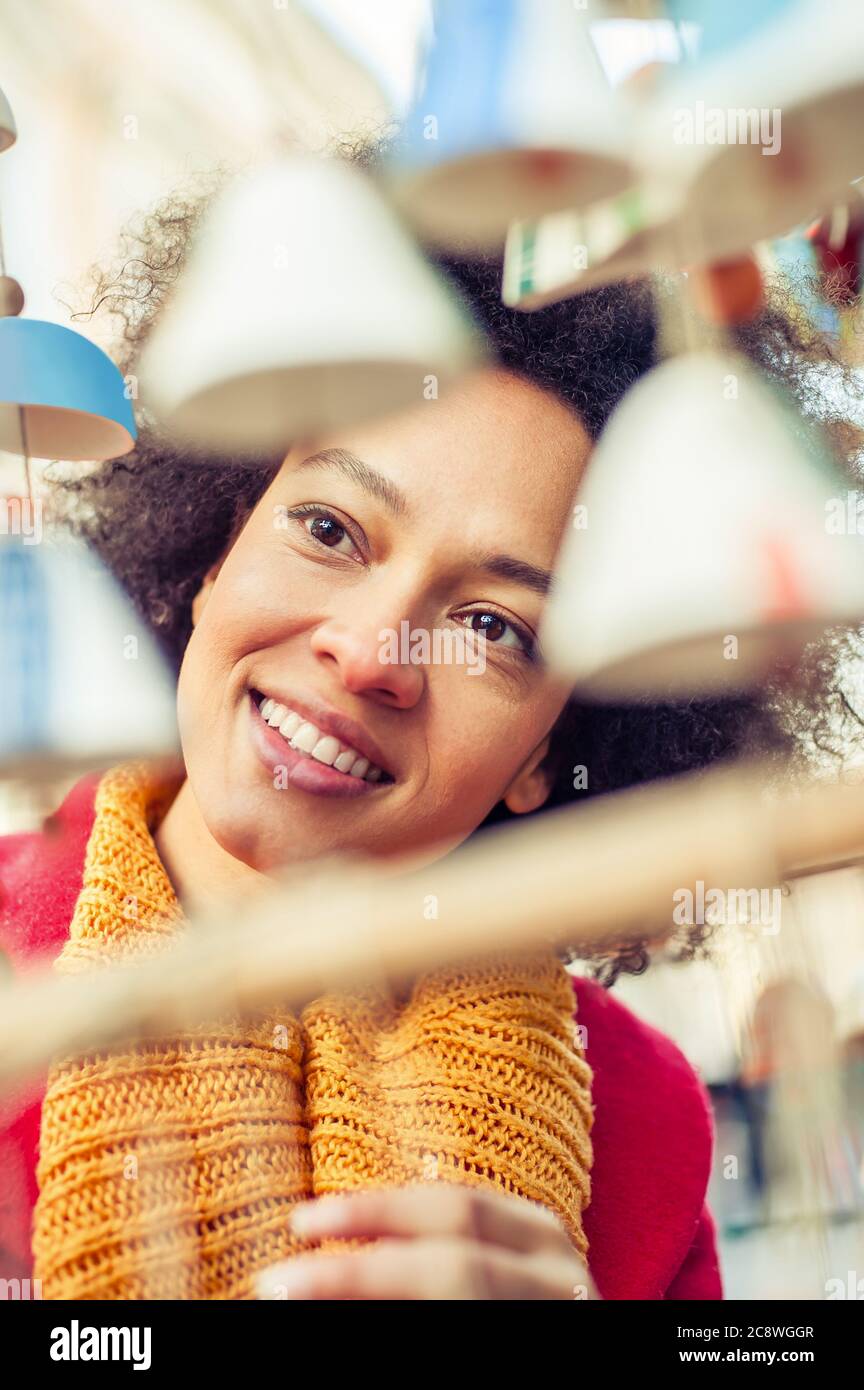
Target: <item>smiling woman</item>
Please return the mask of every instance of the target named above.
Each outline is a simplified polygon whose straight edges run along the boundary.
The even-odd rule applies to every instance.
[[[442,857],[491,821],[676,772],[755,747],[785,755],[830,727],[837,650],[819,649],[802,670],[801,696],[607,708],[581,705],[546,665],[538,637],[545,593],[596,435],[631,383],[654,363],[656,330],[650,289],[641,283],[601,290],[524,317],[501,304],[497,261],[436,258],[487,334],[493,362],[391,417],[287,444],[283,457],[253,461],[196,457],[143,428],[135,453],[56,486],[56,506],[113,568],[177,667],[182,764],[175,769],[120,768],[77,789],[61,816],[71,847],[49,870],[64,887],[34,914],[13,852],[1,860],[8,923],[22,954],[50,949],[65,971],[158,948],[184,914],[215,901],[237,903],[239,928],[263,880],[284,866],[340,852],[417,865]],[[401,999],[385,988],[310,1001],[299,1020],[278,1011],[246,1028],[235,1020],[116,1056],[59,1061],[23,1135],[41,1132],[33,1246],[46,1297],[253,1296],[260,1276],[283,1297],[586,1297],[719,1297],[711,1217],[702,1209],[711,1158],[704,1092],[681,1054],[587,979],[573,983],[552,951],[422,976]],[[102,280],[98,296],[124,317],[129,373],[183,259],[205,198],[168,201],[145,221],[119,275]],[[767,310],[742,345],[808,399],[807,359],[823,347],[798,342],[780,312]],[[483,652],[483,678],[467,680],[466,663],[381,660],[382,633],[458,633]],[[646,959],[630,947],[597,963],[605,983]],[[29,843],[27,864],[51,847]]]
[[[157,842],[164,860],[194,893],[196,881],[219,893],[245,874],[341,849],[383,856],[435,857],[463,841],[501,801],[515,814],[536,810],[548,794],[549,731],[566,703],[567,689],[544,670],[536,643],[543,593],[591,441],[575,413],[551,394],[512,372],[484,368],[431,402],[327,440],[301,441],[292,447],[225,554],[209,570],[192,605],[193,629],[179,674],[178,711],[188,778],[162,823]],[[407,620],[426,631],[479,625],[486,661],[484,680],[467,681],[464,667],[381,662],[379,634]],[[359,760],[344,772],[333,764],[351,753]],[[186,856],[184,847],[191,838],[208,853]],[[224,756],[212,757],[214,736]]]

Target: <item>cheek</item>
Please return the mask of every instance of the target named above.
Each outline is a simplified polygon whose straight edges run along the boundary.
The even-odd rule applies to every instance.
[[[235,647],[236,635],[228,618],[223,618],[214,595],[205,607],[187,645],[178,681],[178,717],[181,734],[185,738],[201,728],[203,721],[212,716],[226,694],[226,680],[236,662]]]
[[[220,574],[204,614],[202,624],[217,661],[235,660],[269,643],[291,619],[283,573],[279,576],[277,567],[265,564],[263,556],[244,553],[230,556]],[[292,585],[290,594],[296,594]]]
[[[492,805],[498,800],[544,736],[555,716],[555,708],[541,698],[513,701],[486,684],[489,674],[480,675],[453,672],[454,679],[435,703],[436,712],[427,730],[428,748],[435,781],[444,787],[444,797],[451,802],[462,801],[473,806]]]
[[[303,615],[309,608],[309,597],[298,582],[286,583],[285,570],[264,548],[251,545],[236,548],[229,556],[215,583],[188,645],[185,664],[189,666],[189,684],[215,681],[224,677],[247,656],[277,644],[303,625]]]
[[[226,736],[225,719],[233,716],[237,701],[244,695],[243,658],[267,643],[267,617],[244,596],[244,583],[232,584],[224,571],[217,580],[201,613],[187,645],[178,680],[177,704],[178,724],[187,765],[196,763],[196,752],[205,747],[212,751],[213,737],[219,732]]]

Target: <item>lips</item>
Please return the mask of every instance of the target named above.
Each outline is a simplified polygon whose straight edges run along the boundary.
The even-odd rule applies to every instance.
[[[379,792],[396,780],[385,764],[377,744],[355,720],[330,709],[314,698],[279,697],[261,689],[249,689],[253,739],[260,757],[274,777],[274,785],[290,785],[321,795],[348,798]]]
[[[259,711],[263,719],[295,750],[345,775],[363,779],[371,783],[392,779],[379,764],[375,763],[348,740],[328,731],[325,722],[318,723],[306,717],[299,711],[263,693],[258,700]]]

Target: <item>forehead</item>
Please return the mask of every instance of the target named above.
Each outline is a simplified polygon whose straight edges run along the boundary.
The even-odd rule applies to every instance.
[[[425,400],[395,415],[297,444],[285,462],[290,469],[321,448],[345,448],[396,481],[427,517],[466,505],[479,512],[517,511],[527,521],[532,514],[539,518],[569,509],[591,447],[590,437],[576,414],[559,398],[520,376],[499,368],[483,368],[458,379],[435,399]]]

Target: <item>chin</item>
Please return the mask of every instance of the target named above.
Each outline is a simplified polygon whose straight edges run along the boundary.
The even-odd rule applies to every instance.
[[[327,835],[321,843],[313,836],[298,836],[297,827],[303,823],[299,816],[276,816],[271,800],[253,791],[240,797],[234,792],[212,801],[200,800],[202,816],[209,833],[225,853],[260,874],[273,875],[295,863],[308,862],[337,848]]]
[[[268,826],[268,811],[265,800],[259,793],[251,792],[239,794],[236,789],[223,788],[197,791],[193,785],[203,821],[207,831],[223,851],[234,859],[261,873],[278,868],[296,848],[286,831],[278,834],[278,827]]]

